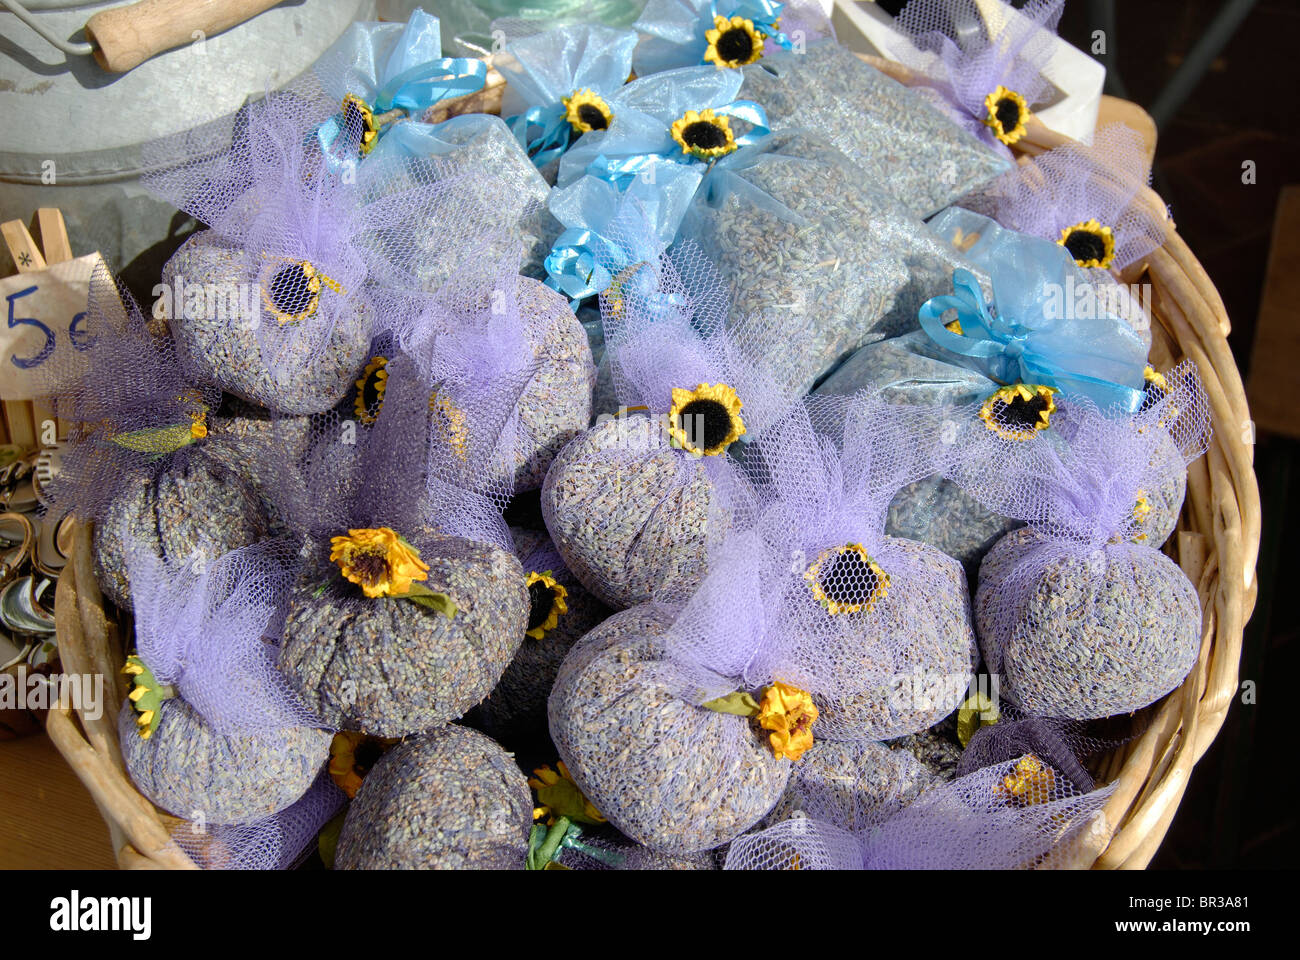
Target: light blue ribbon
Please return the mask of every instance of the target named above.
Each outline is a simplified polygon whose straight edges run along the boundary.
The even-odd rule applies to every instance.
[[[444,99],[462,96],[482,89],[486,81],[487,65],[483,60],[465,58],[441,58],[416,65],[393,76],[380,88],[368,105],[375,114],[385,113],[396,108],[417,119],[430,107]],[[332,169],[348,165],[356,160],[356,156],[342,156],[342,146],[337,143],[344,132],[341,113],[333,116],[318,126],[316,136]]]
[[[605,238],[594,230],[571,228],[560,233],[544,263],[547,273],[546,284],[568,296],[575,310],[578,302],[587,297],[605,291],[612,278],[611,272],[601,265],[601,261],[617,264],[620,270],[630,264],[630,258],[625,250]]]
[[[1053,322],[1049,328],[1034,328],[1011,317],[995,317],[984,299],[980,284],[971,272],[960,268],[953,271],[953,294],[930,298],[919,308],[918,317],[923,331],[943,349],[974,360],[978,369],[992,380],[1002,384],[1021,382],[1052,387],[1065,393],[1088,396],[1102,411],[1118,409],[1129,415],[1137,412],[1144,399],[1143,391],[1087,373],[1100,365],[1112,368],[1125,364],[1131,358],[1106,353],[1104,340],[1068,320]],[[941,318],[948,309],[955,309],[963,332],[958,334],[946,329]]]
[[[530,107],[523,113],[507,119],[506,123],[517,140],[537,168],[541,169],[554,159],[558,158],[568,147],[572,139],[573,129],[567,118],[567,108],[560,102],[551,105]],[[529,138],[528,131],[533,127],[542,127],[536,136]]]
[[[738,100],[725,105],[710,107],[715,114],[743,121],[751,125],[752,129],[734,140],[738,150],[712,161],[703,161],[683,151],[678,143],[667,136],[670,145],[658,151],[611,158],[601,154],[588,165],[586,173],[610,182],[623,189],[649,166],[660,160],[683,164],[707,163],[710,170],[726,166],[741,148],[757,144],[771,134],[765,110],[754,101]]]

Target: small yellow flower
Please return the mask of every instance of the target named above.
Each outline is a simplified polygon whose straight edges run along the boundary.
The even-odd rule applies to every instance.
[[[382,356],[374,356],[364,368],[362,375],[356,382],[356,397],[354,403],[354,411],[357,418],[364,424],[372,424],[376,422],[382,408],[387,383],[388,373],[386,367],[387,359]]]
[[[338,536],[331,539],[330,561],[336,563],[346,579],[361,586],[366,597],[401,596],[410,593],[413,581],[426,581],[429,567],[421,561],[417,551],[391,528],[383,527],[372,529],[352,529],[347,536]]]
[[[190,428],[190,434],[195,439],[202,439],[208,437],[208,430],[205,421],[204,415],[199,414],[197,415],[192,415],[192,422]]]
[[[1050,415],[1056,411],[1053,388],[1039,385],[1015,384],[1001,388],[984,401],[978,415],[990,430],[1007,439],[1022,441],[1032,439],[1038,431],[1046,429],[1050,426]]]
[[[777,680],[764,689],[759,704],[758,723],[761,728],[770,731],[769,740],[775,756],[797,761],[813,744],[812,727],[818,717],[819,712],[809,693]]]
[[[1145,495],[1145,490],[1139,489],[1132,515],[1133,525],[1138,528],[1147,521],[1153,510],[1151,503]],[[1132,539],[1139,542],[1148,539],[1145,531],[1134,535]]]
[[[282,326],[297,323],[314,315],[319,307],[321,291],[326,288],[342,295],[343,289],[338,283],[317,270],[309,261],[263,255],[270,261],[263,269],[260,285],[263,304]]]
[[[1000,85],[985,98],[986,115],[983,122],[993,130],[995,138],[1004,144],[1011,145],[1019,141],[1026,133],[1025,122],[1030,115],[1027,102],[1020,94]]]
[[[366,102],[354,94],[346,94],[342,101],[343,121],[343,129],[355,129],[360,135],[359,149],[362,156],[368,155],[377,144],[380,131],[372,110]]]
[[[557,765],[558,773],[547,765],[534,770],[534,777],[527,782],[536,792],[540,805],[534,809],[534,820],[548,817],[548,826],[554,825],[558,817],[563,816],[574,822],[595,825],[606,823],[606,819],[583,794],[574,781],[565,764],[561,760]]]
[[[764,39],[755,28],[752,21],[741,16],[734,16],[729,19],[722,16],[714,16],[714,28],[706,32],[707,49],[703,61],[715,63],[718,68],[738,68],[755,62],[763,56]]]
[[[596,93],[589,89],[583,88],[574,91],[570,96],[561,98],[566,111],[565,117],[575,132],[579,134],[608,129],[614,118],[614,114],[606,102]]]
[[[568,612],[566,600],[567,594],[566,588],[555,580],[549,570],[541,573],[531,571],[526,578],[530,604],[526,635],[535,639],[541,639],[558,625],[559,616]]]
[[[354,798],[368,772],[389,747],[400,742],[396,739],[374,737],[360,732],[350,731],[340,731],[334,735],[330,746],[329,775],[349,798]]]
[[[724,453],[729,445],[747,432],[740,414],[743,404],[733,389],[724,383],[713,385],[702,383],[694,390],[672,388],[672,402],[668,416],[668,431],[673,444],[693,454],[712,456]]]
[[[887,595],[891,578],[869,555],[861,544],[853,543],[824,550],[805,572],[804,577],[815,599],[832,615],[869,611]]]
[[[1138,413],[1144,412],[1162,401],[1172,392],[1165,377],[1148,364],[1144,370],[1144,397]]]
[[[1079,267],[1109,268],[1115,258],[1115,241],[1112,229],[1099,223],[1096,219],[1089,219],[1062,229],[1058,244],[1066,248]]]
[[[728,116],[715,114],[711,108],[699,112],[690,110],[672,124],[671,131],[672,138],[678,143],[685,154],[699,160],[708,161],[726,155],[738,149]]]
[[[447,396],[435,389],[430,395],[428,407],[433,419],[433,425],[443,442],[447,443],[463,462],[468,456],[469,442],[468,423],[464,411]]]
[[[1018,806],[1027,806],[1048,802],[1053,799],[1056,773],[1033,754],[1027,754],[1010,767],[1006,776],[996,785],[995,790],[1008,801]]]

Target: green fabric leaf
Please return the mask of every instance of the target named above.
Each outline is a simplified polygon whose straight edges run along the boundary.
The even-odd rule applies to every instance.
[[[408,593],[397,597],[397,599],[406,599],[441,613],[449,619],[453,619],[458,611],[458,607],[447,595],[434,592],[425,587],[413,583]]]
[[[704,708],[717,712],[747,717],[757,716],[760,711],[759,705],[750,693],[743,691],[736,692],[701,704]]]
[[[968,698],[958,709],[957,734],[961,746],[965,748],[974,734],[980,727],[994,724],[1001,718],[996,705],[987,695],[977,693]]]

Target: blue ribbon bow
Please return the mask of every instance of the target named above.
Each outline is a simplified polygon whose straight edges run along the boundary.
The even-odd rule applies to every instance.
[[[1095,374],[1098,369],[1114,371],[1132,367],[1135,359],[1122,349],[1129,345],[1115,325],[1125,326],[1119,319],[1094,321],[1091,330],[1086,321],[1065,320],[1046,322],[1038,328],[1012,317],[994,316],[973,273],[960,268],[953,271],[953,294],[933,297],[922,305],[917,313],[923,331],[942,348],[975,361],[975,366],[990,379],[1002,384],[1021,382],[1049,386],[1066,393],[1087,396],[1102,410],[1120,409],[1127,414],[1137,413],[1144,399],[1144,391]],[[962,331],[961,335],[946,329],[941,318],[948,309],[955,309]],[[1140,383],[1142,364],[1138,356],[1136,370]]]
[[[523,113],[507,119],[506,123],[536,167],[540,169],[561,155],[568,147],[573,138],[573,128],[567,119],[567,110],[561,102],[545,106],[530,107]],[[531,127],[541,127],[540,132],[530,138],[528,133]]]

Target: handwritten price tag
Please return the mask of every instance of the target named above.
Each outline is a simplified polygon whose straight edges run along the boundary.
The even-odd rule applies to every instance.
[[[86,327],[86,306],[91,275],[103,262],[99,254],[95,253],[50,266],[44,271],[24,273],[0,279],[0,400],[29,400],[49,393],[54,386],[52,371],[69,372],[75,369],[75,358],[91,346],[92,334]]]

